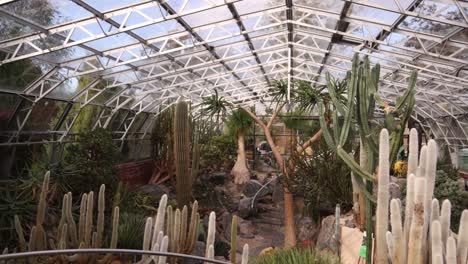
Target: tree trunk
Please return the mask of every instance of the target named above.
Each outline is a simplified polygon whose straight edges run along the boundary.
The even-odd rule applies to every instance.
[[[284,223],[285,227],[284,232],[285,236],[284,245],[287,249],[296,245],[296,231],[294,217],[294,205],[293,196],[285,185],[284,190]],[[279,171],[285,174],[285,177],[288,177],[287,172],[284,165],[284,160],[277,147],[272,137],[270,129],[276,117],[286,103],[283,103],[278,106],[276,110],[267,124],[266,124],[261,120],[252,112],[246,107],[242,107],[254,120],[258,124],[262,127],[267,141],[272,150],[273,155],[278,165]]]
[[[296,231],[294,217],[294,204],[293,195],[288,189],[285,184],[284,189],[284,225],[285,227],[284,232],[285,238],[284,243],[284,247],[287,248],[294,247],[296,244]],[[272,150],[272,152],[278,164],[278,169],[285,174],[285,177],[289,177],[287,173],[284,166],[284,160],[275,143],[272,137],[269,129],[264,131],[266,139]]]
[[[243,184],[250,180],[250,173],[247,167],[246,161],[245,144],[244,135],[241,133],[239,133],[237,139],[238,150],[236,163],[235,164],[231,171],[231,174],[234,178],[234,182],[237,184]]]

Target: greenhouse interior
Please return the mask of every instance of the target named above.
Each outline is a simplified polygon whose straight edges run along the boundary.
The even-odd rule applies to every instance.
[[[99,0],[0,0],[0,264],[21,263],[111,263],[172,264],[219,263],[264,264],[295,263],[458,264],[468,264],[468,1],[462,0]]]

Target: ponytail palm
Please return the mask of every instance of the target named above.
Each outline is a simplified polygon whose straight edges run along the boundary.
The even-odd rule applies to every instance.
[[[245,136],[251,128],[253,124],[253,120],[249,114],[245,110],[241,108],[236,108],[228,118],[226,122],[227,128],[228,126],[229,133],[236,137],[238,149],[236,162],[230,174],[234,177],[234,182],[237,184],[242,184],[246,182],[250,179],[250,173],[247,167],[246,161],[245,144]]]

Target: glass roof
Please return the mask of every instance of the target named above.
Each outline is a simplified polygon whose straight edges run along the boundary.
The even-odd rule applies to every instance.
[[[467,130],[468,90],[468,2],[455,0],[418,1],[414,0],[336,0],[330,1],[308,0],[175,0],[161,1],[139,0],[8,0],[0,6],[0,73],[9,73],[0,75],[0,96],[7,101],[13,112],[0,115],[19,119],[10,123],[9,130],[19,132],[30,117],[29,113],[44,108],[51,99],[61,103],[53,114],[64,116],[59,124],[51,124],[50,130],[64,135],[73,130],[73,123],[79,113],[90,106],[98,112],[93,126],[107,126],[129,132],[133,123],[142,116],[153,117],[182,97],[196,102],[217,90],[230,100],[240,104],[257,104],[270,99],[267,91],[273,79],[285,78],[290,74],[293,79],[324,83],[324,74],[328,73],[341,78],[351,66],[350,60],[355,52],[369,56],[372,63],[380,63],[382,67],[381,94],[385,99],[393,99],[402,93],[411,72],[416,69],[419,73],[416,96],[417,102],[414,118],[433,136],[444,140],[452,146],[466,146],[468,142]]]

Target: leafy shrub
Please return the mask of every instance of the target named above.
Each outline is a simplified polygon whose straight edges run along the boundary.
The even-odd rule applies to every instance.
[[[446,199],[450,200],[452,206],[451,219],[451,229],[455,231],[458,230],[460,218],[462,213],[464,209],[468,208],[468,192],[461,189],[458,180],[458,171],[452,168],[447,171],[439,170],[437,171],[436,178],[434,193],[434,197],[437,198],[441,202]]]
[[[337,258],[333,256],[326,253],[319,253],[312,248],[308,247],[306,248],[295,248],[283,250],[277,250],[270,254],[256,258],[253,262],[255,264],[325,264],[334,263],[338,264],[339,262]]]
[[[222,166],[223,162],[227,161],[232,160],[236,157],[237,153],[237,149],[236,144],[234,137],[227,135],[221,134],[223,135],[212,136],[208,143],[202,146],[201,157],[202,167],[213,166],[218,167]]]
[[[66,163],[74,165],[77,171],[75,176],[69,178],[70,185],[73,186],[73,193],[78,195],[89,190],[97,191],[102,183],[106,185],[107,197],[112,197],[112,194],[115,190],[118,180],[115,166],[120,158],[120,151],[113,141],[111,133],[107,130],[102,128],[97,129],[85,132],[81,135],[78,143],[72,145],[67,148],[67,154],[65,158]]]
[[[316,208],[319,206],[323,209],[328,209],[333,210],[336,204],[340,204],[345,211],[352,207],[352,187],[350,170],[336,155],[333,151],[329,149],[322,138],[312,147],[313,151],[312,155],[293,155],[290,160],[295,164],[295,169],[287,181],[289,189],[296,195],[300,195],[304,197],[307,208]],[[311,212],[313,214],[318,212]]]

